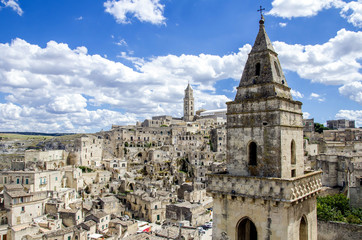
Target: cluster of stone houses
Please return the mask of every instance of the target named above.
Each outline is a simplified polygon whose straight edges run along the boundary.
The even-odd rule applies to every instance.
[[[161,224],[166,223],[170,225],[186,221],[194,228],[210,220],[210,209],[213,203],[211,198],[206,192],[208,173],[225,171],[226,148],[227,140],[223,111],[209,111],[203,116],[201,110],[188,122],[168,116],[153,117],[133,126],[112,126],[111,130],[92,134],[82,135],[66,146],[65,150],[50,149],[46,150],[26,150],[23,156],[12,159],[11,168],[0,171],[0,185],[3,189],[1,197],[0,230],[3,239],[96,239],[102,237],[113,239],[121,239],[136,234],[139,229],[135,219]],[[361,206],[362,144],[362,130],[355,128],[342,128],[334,130],[325,130],[322,134],[314,133],[314,119],[306,119],[304,123],[304,150],[305,166],[310,169],[323,169],[322,180],[324,186],[344,188],[354,206]],[[188,237],[196,235],[188,232]],[[152,237],[161,239],[162,235]]]
[[[323,171],[322,176],[322,181],[324,186],[329,187],[338,191],[342,188],[342,192],[346,193],[352,206],[358,207],[362,207],[362,189],[361,191],[362,183],[361,179],[362,175],[362,129],[358,128],[349,128],[349,124],[345,124],[346,120],[329,121],[335,123],[342,122],[338,129],[324,130],[322,134],[304,130],[306,140],[305,143],[305,161],[309,168],[314,169],[320,169]],[[303,120],[306,122],[314,123],[313,119]],[[352,123],[354,127],[354,121],[347,121],[347,123]]]
[[[353,121],[328,121],[335,130],[325,130],[322,134],[314,133],[314,119],[302,120],[301,103],[293,100],[275,52],[264,28],[264,19],[262,16],[258,35],[248,60],[234,101],[228,103],[228,110],[200,110],[195,113],[193,91],[189,84],[185,91],[183,119],[169,116],[157,116],[131,126],[113,126],[110,130],[80,136],[58,148],[42,150],[24,150],[23,156],[12,157],[11,168],[0,171],[0,240],[9,239],[41,240],[124,239],[128,240],[145,239],[200,239],[197,227],[211,220],[214,207],[214,239],[273,239],[316,239],[316,197],[322,186],[342,188],[348,195],[352,205],[361,207],[362,145],[362,129],[355,129]],[[167,226],[162,230],[149,233],[149,226],[137,220]],[[172,225],[186,224],[181,228]],[[0,143],[10,149],[8,144]]]
[[[188,122],[168,116],[153,117],[133,126],[112,126],[111,130],[93,134],[81,135],[61,149],[25,150],[22,156],[12,159],[10,168],[0,171],[0,184],[2,188],[1,203],[1,220],[0,233],[3,239],[123,239],[140,231],[136,219],[161,224],[167,222],[172,234],[160,233],[148,237],[162,239],[171,235],[180,236],[181,232],[185,232],[186,239],[198,239],[197,226],[209,221],[211,217],[209,209],[212,205],[212,199],[206,193],[206,175],[212,171],[221,167],[225,158],[225,116],[208,114],[204,117],[188,113]],[[176,233],[171,225],[187,221],[188,228]],[[193,103],[189,102],[189,109],[193,109]],[[188,91],[193,90],[188,85]]]

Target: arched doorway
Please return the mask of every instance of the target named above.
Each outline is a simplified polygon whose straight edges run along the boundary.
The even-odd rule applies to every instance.
[[[237,240],[257,240],[257,231],[255,226],[253,222],[248,218],[243,218],[245,219],[241,220],[237,226]]]
[[[306,218],[304,215],[301,219],[300,223],[299,234],[299,240],[308,240],[308,227],[307,223]]]

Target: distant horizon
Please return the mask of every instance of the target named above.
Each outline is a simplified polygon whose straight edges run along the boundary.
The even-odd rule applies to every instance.
[[[286,0],[254,1],[185,0],[181,1],[153,0],[107,0],[92,2],[81,0],[45,1],[4,0],[0,2],[0,92],[0,131],[15,132],[31,132],[35,129],[41,132],[94,133],[115,125],[128,125],[159,115],[169,115],[179,118],[183,116],[183,103],[184,91],[189,82],[194,90],[195,109],[221,109],[226,107],[225,103],[234,99],[244,66],[259,29],[260,5],[264,8],[265,27],[276,51],[293,98],[303,103],[302,110],[305,119],[314,118],[316,122],[326,125],[327,120],[342,119],[355,120],[357,127],[362,127],[362,1],[339,0],[291,1]]]

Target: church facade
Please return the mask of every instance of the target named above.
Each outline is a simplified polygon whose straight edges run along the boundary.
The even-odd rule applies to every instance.
[[[304,172],[303,130],[301,102],[293,100],[277,55],[265,30],[263,17],[261,18],[258,34],[252,49],[248,57],[234,101],[227,103],[227,173],[209,174],[209,181],[208,190],[214,198],[213,239],[247,240],[260,239],[297,239],[304,240],[317,238],[316,197],[321,188],[321,172]]]

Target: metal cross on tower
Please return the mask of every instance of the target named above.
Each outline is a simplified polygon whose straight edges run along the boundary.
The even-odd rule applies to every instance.
[[[256,11],[260,12],[261,16],[262,19],[263,17],[262,11],[263,11],[266,9],[261,7],[263,6],[260,6],[259,10]]]

